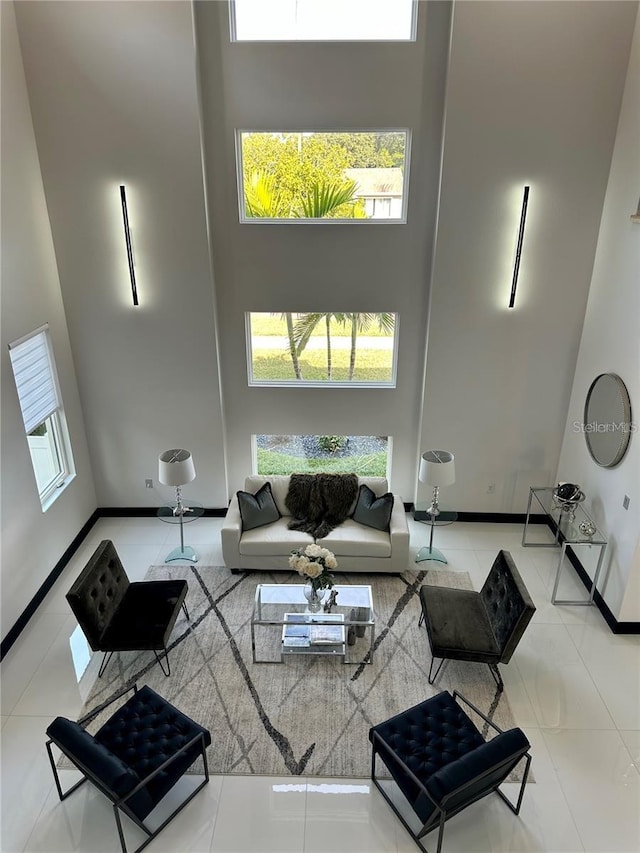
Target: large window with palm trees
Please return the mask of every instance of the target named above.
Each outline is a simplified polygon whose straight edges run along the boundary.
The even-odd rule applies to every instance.
[[[394,387],[396,375],[397,331],[397,315],[391,312],[371,313],[356,312],[350,313],[272,313],[250,312],[246,314],[249,385],[283,385],[296,384],[312,386],[351,387],[357,386],[378,387]]]
[[[407,130],[386,130],[382,131],[334,132],[261,132],[239,131],[237,137],[240,218],[242,222],[271,221],[290,221],[374,222],[403,223],[406,218],[406,189],[409,137]]]

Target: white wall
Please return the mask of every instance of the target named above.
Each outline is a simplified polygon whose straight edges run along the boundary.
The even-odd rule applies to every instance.
[[[2,119],[1,152],[2,183],[1,192],[2,219],[1,298],[1,499],[2,533],[0,566],[2,593],[1,613],[2,637],[6,635],[96,507],[96,501],[74,368],[69,341],[23,70],[13,4],[2,1],[0,8],[2,37],[1,50]],[[42,512],[11,367],[7,344],[45,323],[49,323],[77,475],[46,512]]]
[[[529,486],[551,482],[557,467],[589,285],[600,219],[637,4],[608,2],[462,2],[455,5],[447,103],[442,192],[432,294],[421,449],[443,448],[456,454],[456,485],[443,491],[444,502],[460,510],[514,512],[525,510]],[[531,187],[516,306],[512,312],[507,309],[524,184]],[[495,493],[487,494],[488,485],[495,484]]]
[[[377,434],[393,436],[392,485],[407,501],[412,497],[427,318],[427,292],[436,210],[445,76],[450,26],[449,3],[421,4],[416,44],[230,43],[228,9],[225,3],[196,3],[196,21],[211,222],[220,324],[221,363],[229,438],[228,452],[230,492],[241,486],[251,463],[251,435],[256,433]],[[406,128],[412,130],[412,154],[409,177],[408,225],[387,224],[239,224],[234,143],[234,130]],[[396,389],[264,389],[247,387],[244,317],[246,311],[328,311],[399,312],[398,384]]]
[[[179,446],[192,450],[198,479],[187,487],[187,494],[211,507],[227,505],[212,283],[205,216],[191,3],[184,2],[27,2],[18,4],[17,17],[72,346],[75,355],[100,506],[152,506],[171,496],[172,489],[145,490],[144,478],[157,479],[157,456],[164,449]],[[126,184],[140,304],[132,306],[119,196],[119,183]]]
[[[585,398],[593,379],[601,373],[612,372],[621,376],[628,388],[631,398],[633,417],[637,428],[640,408],[640,225],[631,223],[630,217],[637,209],[640,190],[640,17],[636,25],[599,235],[583,333],[579,351],[558,471],[558,479],[579,483],[587,496],[585,507],[591,510],[595,519],[609,537],[610,568],[608,577],[600,584],[606,602],[619,621],[640,621],[640,436],[633,434],[628,451],[622,462],[614,469],[599,468],[589,456],[582,433],[574,431],[574,422],[582,424]],[[622,505],[625,493],[631,500],[626,512]]]

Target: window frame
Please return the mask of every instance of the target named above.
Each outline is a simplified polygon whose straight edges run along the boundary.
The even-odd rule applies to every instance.
[[[310,225],[314,226],[351,225],[358,227],[369,226],[391,226],[406,225],[408,220],[408,204],[412,133],[410,127],[372,128],[309,128],[305,130],[295,129],[250,129],[243,127],[235,129],[236,188],[237,193],[239,224],[244,225]],[[243,159],[242,154],[242,134],[282,134],[285,133],[321,133],[325,134],[356,133],[404,133],[405,139],[402,197],[402,216],[386,219],[366,218],[360,219],[348,218],[283,218],[249,217],[245,216]]]
[[[47,384],[55,400],[44,411],[40,420],[31,426],[28,432],[25,420],[25,395],[20,395],[21,388],[17,379],[14,361],[15,356],[9,355],[19,404],[23,419],[23,424],[36,486],[43,512],[47,510],[54,501],[75,476],[75,471],[69,433],[63,406],[53,348],[48,324],[45,324],[32,332],[9,344],[9,351],[14,353],[37,337],[41,337],[48,360],[48,371]],[[40,485],[36,471],[36,464],[30,439],[34,437],[32,433],[45,423],[50,430],[49,449],[56,472],[47,482]]]
[[[381,382],[365,382],[353,380],[319,380],[295,379],[265,380],[255,379],[253,375],[251,314],[280,314],[286,312],[259,312],[245,311],[245,343],[247,363],[247,375],[248,387],[267,388],[313,388],[334,390],[339,389],[363,389],[392,390],[397,387],[397,375],[399,340],[399,312],[392,312],[395,318],[394,327],[391,373],[389,381]]]
[[[297,38],[252,39],[238,38],[236,16],[235,12],[236,0],[229,0],[229,36],[231,44],[343,44],[370,44],[374,45],[381,44],[411,44],[417,42],[417,29],[419,0],[411,0],[411,11],[410,34],[408,38],[381,39],[367,38],[353,38],[345,39],[331,38],[327,39]]]

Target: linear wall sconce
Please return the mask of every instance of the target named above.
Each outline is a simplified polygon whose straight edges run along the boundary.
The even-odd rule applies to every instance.
[[[125,237],[129,269],[133,302],[134,306],[138,306],[139,304],[137,289],[130,232],[128,214],[125,185],[120,185],[120,193],[122,209],[124,231]]]
[[[521,257],[525,227],[530,187],[527,184],[524,189],[519,228],[516,250],[513,275],[509,303],[508,308],[514,308]]]

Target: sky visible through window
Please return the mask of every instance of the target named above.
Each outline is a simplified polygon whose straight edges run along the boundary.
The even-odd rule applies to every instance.
[[[414,39],[414,0],[234,0],[231,5],[232,31],[237,41],[406,41]]]

